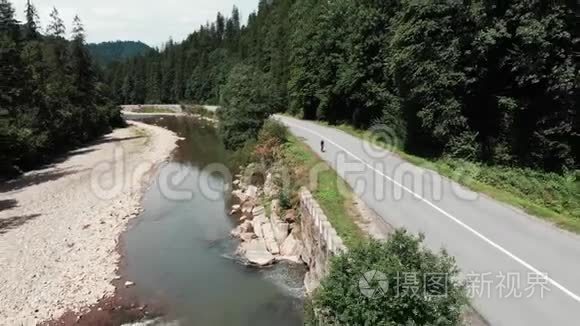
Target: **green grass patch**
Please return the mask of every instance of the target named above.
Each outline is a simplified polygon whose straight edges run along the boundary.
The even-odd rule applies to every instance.
[[[403,159],[418,166],[433,170],[460,183],[474,191],[486,194],[497,200],[519,208],[530,214],[547,220],[564,229],[575,232],[580,234],[580,174],[576,172],[563,175],[519,167],[496,166],[450,158],[428,159],[408,154],[398,148],[390,148],[385,144],[377,143],[388,149],[392,150]],[[369,131],[362,130],[346,125],[333,126],[353,136],[369,140],[373,139]],[[458,171],[463,171],[460,178],[456,178]],[[325,122],[320,124],[328,126]]]
[[[170,109],[161,107],[153,106],[143,106],[136,112],[141,113],[167,113],[171,114],[176,113],[176,112]]]
[[[194,115],[198,115],[200,116],[214,119],[217,118],[215,112],[210,111],[205,108],[204,106],[200,105],[185,104],[181,104],[181,107],[184,112]]]
[[[349,186],[340,178],[332,168],[325,163],[304,143],[294,137],[290,137],[288,142],[284,146],[284,159],[285,163],[294,168],[297,173],[297,186],[306,186],[312,193],[338,234],[349,248],[353,248],[367,239],[366,235],[359,227],[355,221],[359,218],[354,207],[353,193]],[[313,168],[319,170],[316,185],[310,185],[310,172]],[[347,191],[338,190],[343,189]]]

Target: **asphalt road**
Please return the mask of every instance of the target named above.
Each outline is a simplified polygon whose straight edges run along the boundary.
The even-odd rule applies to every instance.
[[[516,326],[547,325],[580,325],[580,236],[559,229],[537,218],[528,215],[517,209],[466,189],[432,171],[414,166],[385,150],[374,148],[357,138],[335,129],[321,126],[314,123],[281,116],[275,116],[289,127],[292,132],[312,148],[344,178],[367,205],[394,227],[403,227],[412,232],[425,234],[427,246],[434,250],[446,249],[449,254],[455,257],[464,277],[470,280],[469,292],[475,309],[492,325]],[[320,141],[325,140],[326,152],[320,153]]]

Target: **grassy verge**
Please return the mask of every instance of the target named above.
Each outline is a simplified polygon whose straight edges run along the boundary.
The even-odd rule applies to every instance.
[[[176,113],[175,111],[165,108],[153,106],[143,106],[136,112],[141,113],[167,113],[171,114]]]
[[[191,114],[214,119],[216,118],[216,113],[208,110],[204,107],[200,105],[182,104],[181,105],[181,106],[184,112]]]
[[[580,233],[580,182],[578,172],[562,175],[523,168],[500,166],[490,166],[483,164],[448,158],[443,158],[431,160],[408,154],[398,149],[394,149],[395,153],[405,160],[418,166],[433,170],[460,183],[474,191],[483,193],[497,200],[519,208],[530,214],[547,220],[562,228],[573,232]],[[372,140],[373,138],[369,131],[360,130],[348,125],[334,126],[347,133],[359,138]],[[456,178],[458,171],[465,171],[460,179]],[[387,148],[386,144],[377,143]]]
[[[289,141],[284,146],[283,151],[283,155],[286,166],[292,167],[296,172],[296,177],[298,186],[307,186],[327,216],[330,222],[348,247],[352,248],[358,245],[367,238],[365,234],[356,223],[357,214],[355,213],[353,195],[350,191],[345,192],[338,189],[350,189],[334,170],[325,163],[306,145],[294,137],[289,137]],[[309,178],[311,169],[317,169],[319,171],[316,185],[310,185]]]

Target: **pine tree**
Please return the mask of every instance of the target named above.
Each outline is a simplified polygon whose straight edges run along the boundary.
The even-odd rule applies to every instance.
[[[0,33],[13,40],[16,41],[18,37],[17,36],[19,27],[18,26],[18,22],[15,18],[14,14],[15,12],[13,8],[11,3],[6,0],[0,0]]]
[[[216,27],[217,39],[220,41],[222,41],[224,37],[225,29],[225,19],[223,15],[222,14],[218,12],[216,20]]]
[[[78,15],[75,15],[74,20],[73,18],[72,36],[72,40],[79,43],[84,45],[85,39],[85,31],[84,26]]]
[[[234,54],[232,55],[239,56],[240,52],[241,32],[241,26],[239,9],[234,5],[230,19],[228,19],[227,30],[227,34],[229,39],[226,45],[228,49]]]
[[[85,46],[85,38],[84,27],[78,15],[73,18],[72,39],[70,54],[69,70],[72,75],[73,84],[76,89],[76,99],[78,103],[83,104],[93,95],[95,85],[94,82],[95,74],[93,69],[90,55]]]
[[[26,21],[24,28],[25,38],[29,40],[36,39],[38,36],[39,23],[39,19],[37,11],[34,5],[28,0],[25,11]]]
[[[22,70],[22,66],[20,58],[20,49],[18,35],[18,23],[14,16],[14,10],[11,4],[6,0],[0,0],[0,86],[0,111],[5,110],[14,113],[16,106],[20,104],[20,98],[22,94],[22,85],[23,81]]]
[[[233,9],[232,10],[232,16],[231,18],[233,27],[236,34],[236,36],[239,32],[241,27],[240,16],[239,10],[237,6],[234,5]]]
[[[52,13],[51,11],[50,18],[51,20],[48,26],[47,26],[46,34],[55,38],[62,38],[65,36],[66,30],[64,23],[64,21],[60,18],[58,10],[54,7]]]

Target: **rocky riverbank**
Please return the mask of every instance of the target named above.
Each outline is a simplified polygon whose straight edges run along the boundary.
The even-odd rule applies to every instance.
[[[120,256],[117,249],[119,235],[124,231],[129,220],[138,214],[142,194],[156,166],[167,158],[176,146],[177,137],[169,130],[134,122],[132,127],[118,130],[89,146],[72,152],[60,162],[41,170],[33,171],[3,186],[0,190],[0,203],[8,203],[0,208],[0,291],[0,325],[34,325],[43,321],[59,317],[66,311],[80,312],[115,293],[114,280],[118,278],[117,269]]]
[[[263,188],[246,183],[240,174],[233,184],[236,188],[232,193],[235,203],[230,214],[238,218],[241,223],[230,233],[242,242],[235,253],[249,264],[260,266],[267,266],[279,261],[287,261],[295,263],[302,263],[301,255],[304,248],[300,237],[300,228],[297,222],[297,212],[292,209],[283,210],[280,206],[280,201],[276,199],[278,192],[272,181],[272,173],[266,175],[266,181]]]

